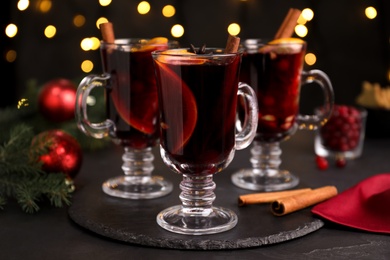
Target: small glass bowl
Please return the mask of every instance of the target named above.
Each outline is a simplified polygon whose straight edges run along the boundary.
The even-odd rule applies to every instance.
[[[364,108],[360,108],[352,106],[342,105],[335,105],[332,114],[327,123],[316,130],[314,146],[316,155],[323,157],[329,157],[350,159],[354,159],[360,157],[363,151],[364,140],[365,136],[365,128],[367,116],[367,112]],[[316,113],[321,113],[321,109],[316,109]]]

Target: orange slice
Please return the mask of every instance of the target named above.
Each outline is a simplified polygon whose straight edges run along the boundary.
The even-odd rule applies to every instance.
[[[117,111],[122,119],[128,124],[138,130],[146,134],[150,134],[154,133],[156,129],[156,125],[158,114],[158,100],[156,86],[154,85],[144,86],[142,82],[136,82],[133,82],[131,88],[136,88],[141,89],[135,93],[131,93],[129,89],[125,91],[120,91],[116,88],[113,89],[111,94]],[[125,96],[131,99],[130,102],[123,100]]]
[[[302,45],[306,42],[301,39],[297,38],[279,38],[268,42],[268,44],[262,47],[258,50],[262,53],[270,53],[270,52],[277,54],[290,54],[297,53],[301,52],[302,48]]]
[[[155,50],[160,49],[159,46],[163,45],[165,49],[165,47],[168,43],[168,39],[164,37],[157,37],[150,39],[145,45],[141,45],[143,46],[137,51],[151,51]]]
[[[161,127],[168,133],[169,131],[168,141],[167,145],[170,152],[176,153],[183,148],[190,138],[195,128],[197,120],[197,106],[195,98],[192,92],[189,88],[186,83],[181,80],[180,77],[165,64],[156,60],[159,70],[158,76],[162,79],[162,85],[161,93],[164,101],[161,105],[164,112],[170,115],[165,117],[165,122],[161,122]]]
[[[269,42],[269,44],[287,44],[292,43],[301,44],[306,42],[299,38],[277,38],[279,39],[275,39]]]
[[[174,64],[182,65],[201,64],[205,63],[207,59],[200,57],[196,54],[187,50],[188,49],[181,48],[183,49],[174,49],[163,51],[161,54],[163,55],[158,56],[158,61],[160,62]]]

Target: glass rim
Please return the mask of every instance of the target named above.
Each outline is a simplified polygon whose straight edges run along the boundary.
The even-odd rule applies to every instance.
[[[287,42],[289,41],[274,43],[271,42],[277,39],[267,38],[247,38],[242,40],[241,45],[242,47],[247,48],[256,48],[260,46],[279,46],[298,45],[307,45],[306,41],[300,38],[294,37],[289,37],[287,38],[293,39],[297,39],[298,41],[293,41]],[[301,41],[303,42],[299,42],[299,41]]]
[[[215,47],[207,47],[206,46],[205,51],[211,51],[211,53],[200,54],[196,54],[192,52],[188,52],[189,48],[173,48],[166,50],[156,50],[152,52],[152,56],[161,56],[182,57],[194,57],[199,58],[199,57],[203,58],[220,57],[232,57],[243,54],[243,50],[239,49],[237,52],[231,53],[226,53],[224,52],[225,48]]]
[[[102,40],[100,42],[101,46],[145,46],[149,40],[153,39],[154,38],[149,38],[145,37],[147,38],[119,38],[115,39],[114,43],[108,43]],[[175,40],[168,39],[168,42],[166,43],[157,43],[149,44],[152,46],[158,46],[175,45],[179,46],[179,42]]]

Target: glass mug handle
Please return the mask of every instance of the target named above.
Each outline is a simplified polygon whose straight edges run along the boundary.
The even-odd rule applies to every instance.
[[[303,129],[314,130],[319,126],[325,123],[330,116],[332,112],[334,103],[334,94],[331,82],[327,75],[323,71],[319,70],[312,70],[308,71],[303,71],[302,74],[302,80],[301,78],[302,85],[312,83],[316,83],[322,88],[324,95],[324,100],[322,113],[317,115],[303,115],[299,114],[296,121],[298,124],[299,129]]]
[[[235,149],[240,150],[245,148],[249,146],[255,137],[257,128],[258,120],[258,103],[256,95],[254,91],[248,84],[240,82],[238,88],[237,95],[242,97],[245,104],[245,119],[243,120],[244,124],[242,128],[243,129],[239,129],[235,136],[236,140],[236,145]]]
[[[113,121],[108,119],[102,122],[98,123],[91,123],[88,118],[87,107],[87,100],[90,93],[95,87],[106,87],[107,83],[106,81],[110,79],[110,75],[104,74],[100,76],[96,75],[90,75],[83,78],[78,87],[76,97],[75,113],[77,125],[79,129],[87,135],[91,136],[97,139],[100,139],[107,136],[111,133],[115,133],[115,125]]]

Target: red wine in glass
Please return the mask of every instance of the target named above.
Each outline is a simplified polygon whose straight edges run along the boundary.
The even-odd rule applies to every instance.
[[[229,165],[233,158],[236,149],[242,149],[248,146],[254,138],[257,121],[257,102],[253,90],[246,84],[238,83],[239,69],[241,57],[240,53],[225,54],[222,49],[206,49],[205,54],[190,53],[185,49],[171,50],[153,53],[158,86],[160,113],[160,151],[164,163],[175,172],[181,174],[183,179],[180,185],[181,192],[180,197],[182,204],[168,208],[159,213],[157,217],[157,223],[162,227],[172,232],[190,235],[199,235],[217,233],[233,228],[237,222],[237,216],[232,210],[212,206],[215,197],[214,190],[216,186],[213,180],[214,174],[220,172]],[[249,122],[243,131],[236,133],[235,129],[237,100],[238,96],[243,98],[248,107],[245,117]]]

